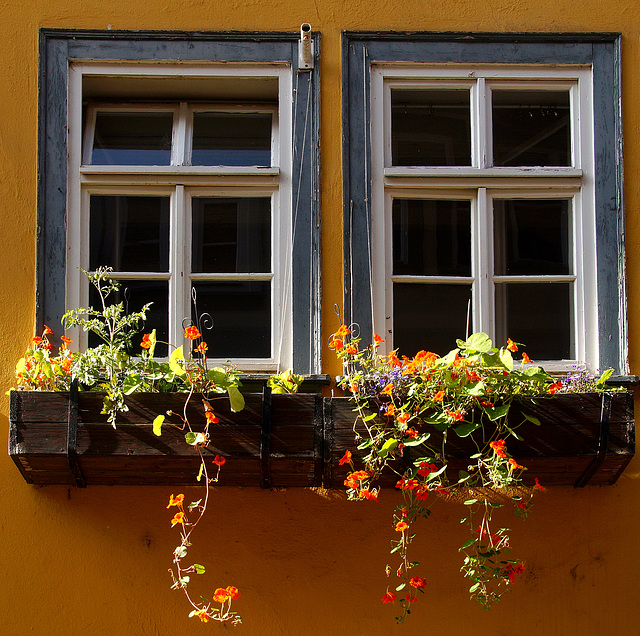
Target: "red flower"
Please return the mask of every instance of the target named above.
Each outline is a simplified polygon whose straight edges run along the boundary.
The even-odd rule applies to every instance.
[[[438,470],[436,464],[430,464],[425,461],[420,462],[417,474],[422,477],[427,477],[431,472],[435,472]]]
[[[230,595],[228,589],[221,588],[217,588],[214,593],[213,600],[220,603],[223,603],[229,599]]]
[[[416,597],[411,594],[407,594],[406,597],[405,597],[408,602],[411,603],[417,602],[417,597]]]
[[[554,383],[549,387],[548,392],[549,394],[553,394],[559,390],[562,386],[562,381],[558,381]]]
[[[406,437],[410,439],[414,439],[418,437],[418,431],[412,428],[408,428],[405,432]]]
[[[234,600],[238,599],[240,596],[240,594],[237,588],[233,586],[227,586],[226,591],[230,599]]]
[[[492,449],[497,457],[502,458],[506,458],[505,447],[505,442],[503,439],[499,439],[499,440],[491,442],[489,444]]]
[[[351,461],[352,455],[351,451],[347,449],[345,453],[341,459],[338,461],[339,465],[343,465]]]
[[[415,576],[410,578],[409,585],[417,589],[421,589],[425,587],[427,583],[426,579],[419,577]]]
[[[537,477],[535,479],[535,484],[533,487],[533,489],[544,491],[546,490],[540,483]]]
[[[191,340],[196,340],[196,339],[201,337],[201,333],[199,331],[194,325],[185,328],[184,337]]]
[[[394,593],[392,592],[386,592],[382,597],[382,602],[385,603],[391,603],[395,601],[396,597]]]
[[[226,459],[220,455],[216,455],[214,459],[213,458],[213,463],[218,466],[221,467],[226,463]]]

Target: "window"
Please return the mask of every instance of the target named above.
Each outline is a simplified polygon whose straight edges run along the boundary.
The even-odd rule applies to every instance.
[[[233,360],[244,371],[270,371],[292,367],[303,373],[319,373],[318,197],[316,190],[318,167],[317,77],[312,72],[298,72],[298,35],[199,34],[192,36],[143,33],[75,33],[44,31],[41,154],[44,165],[38,211],[42,237],[39,259],[38,320],[57,322],[65,306],[82,306],[95,300],[78,267],[93,270],[100,265],[110,265],[126,290],[126,301],[132,311],[153,300],[149,326],[157,327],[159,340],[181,343],[184,320],[209,313],[215,326],[207,337],[211,361]],[[59,168],[63,157],[57,142],[69,151],[62,177],[52,170],[51,156]],[[67,220],[65,241],[51,225],[55,219]],[[69,130],[65,140],[56,127],[64,117]],[[55,267],[44,272],[48,249]],[[60,103],[61,88],[69,98]]]
[[[577,362],[625,369],[626,359],[621,220],[621,189],[616,131],[619,127],[615,62],[616,39],[610,36],[580,47],[574,38],[531,36],[507,45],[507,36],[482,36],[448,40],[444,35],[376,36],[347,34],[350,83],[343,85],[349,118],[345,147],[348,171],[345,175],[345,232],[346,312],[368,332],[384,333],[387,346],[410,356],[423,348],[445,353],[463,334],[483,330],[500,343],[508,337],[526,344],[530,357],[550,370],[562,370]]]

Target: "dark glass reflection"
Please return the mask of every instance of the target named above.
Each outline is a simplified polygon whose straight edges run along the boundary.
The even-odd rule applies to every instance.
[[[164,343],[168,343],[168,281],[122,280],[120,291],[116,294],[112,294],[106,299],[109,305],[123,302],[125,311],[129,313],[139,311],[147,303],[152,303],[145,324],[140,324],[138,333],[133,339],[132,348],[130,352],[133,355],[139,355],[141,351],[140,346],[143,334],[156,329],[156,337],[159,342],[155,350],[155,357],[166,357],[168,353],[168,346]],[[100,311],[102,310],[99,294],[93,285],[90,285],[89,298],[90,305]],[[104,343],[91,332],[89,338],[89,346],[94,347]]]
[[[169,165],[171,161],[173,114],[164,112],[104,112],[97,112],[91,162],[94,165]]]
[[[391,114],[392,166],[471,166],[470,92],[466,89],[458,90],[412,90],[398,89],[391,92]]]
[[[569,283],[502,283],[495,286],[496,296],[496,320],[497,344],[506,343],[507,337],[526,345],[526,352],[532,360],[549,360],[574,359],[572,341],[573,305],[573,285]]]
[[[99,266],[111,266],[115,271],[126,272],[154,271],[165,272],[169,270],[169,197],[155,197],[96,195],[90,195],[90,269],[94,270]]]
[[[434,284],[393,283],[393,348],[399,348],[400,353],[411,357],[423,349],[443,355],[455,347],[457,339],[465,336],[467,321],[467,314],[471,297],[471,285]]]
[[[495,275],[562,275],[571,273],[570,222],[569,200],[563,199],[508,200],[494,199],[494,235]]]
[[[271,166],[271,140],[272,116],[268,113],[205,113],[194,113],[194,124],[192,158],[192,165],[205,166]]]
[[[570,112],[569,91],[515,90],[492,90],[493,112],[493,154],[495,166],[571,166]]]
[[[403,199],[394,199],[392,207],[393,247],[393,275],[402,275],[471,276],[471,224],[470,201]]]
[[[197,296],[198,312],[207,312],[212,316],[214,325],[210,335],[204,335],[209,347],[207,353],[210,358],[271,358],[271,283],[267,281],[209,281],[194,283]]]
[[[192,271],[196,273],[267,273],[271,271],[271,211],[269,198],[229,198],[200,197],[192,199]]]

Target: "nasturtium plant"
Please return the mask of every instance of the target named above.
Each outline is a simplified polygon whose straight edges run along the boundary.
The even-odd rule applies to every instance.
[[[414,539],[416,523],[421,518],[430,516],[434,503],[439,499],[459,502],[465,507],[462,522],[468,528],[469,536],[460,547],[462,558],[461,572],[470,581],[469,596],[488,609],[526,568],[520,559],[510,557],[509,528],[495,525],[497,510],[511,508],[517,517],[524,518],[530,513],[535,492],[545,490],[536,477],[532,487],[525,486],[522,478],[525,468],[508,452],[507,441],[512,438],[522,439],[516,431],[524,421],[540,424],[533,416],[524,415],[521,422],[508,417],[514,400],[547,396],[563,390],[563,383],[532,363],[525,352],[517,361],[513,357],[524,346],[509,339],[503,347],[496,347],[486,333],[472,334],[444,356],[422,350],[411,359],[392,350],[387,356],[378,352],[384,340],[376,334],[371,345],[363,346],[356,325],[342,325],[330,338],[329,345],[343,363],[344,374],[339,384],[353,401],[357,416],[354,426],[357,448],[363,464],[356,466],[354,454],[349,449],[338,463],[350,467],[345,483],[348,499],[377,501],[381,491],[376,481],[384,471],[391,470],[397,474],[396,487],[403,497],[393,514],[391,552],[399,560],[395,566],[388,565],[385,572],[390,581],[381,601],[397,606],[396,620],[402,621],[410,614],[412,605],[427,586],[427,579],[413,574],[421,565],[409,558],[409,548]],[[466,470],[452,471],[449,466],[448,442],[453,438],[472,439],[474,451],[470,454]],[[595,379],[586,379],[586,373],[575,371],[572,384],[586,390],[603,390],[610,371]]]

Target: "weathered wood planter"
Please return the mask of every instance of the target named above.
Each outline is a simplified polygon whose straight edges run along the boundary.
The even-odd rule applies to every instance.
[[[81,391],[75,400],[69,393],[11,392],[9,453],[27,482],[37,484],[67,484],[194,485],[199,465],[194,449],[185,443],[183,432],[164,425],[162,437],[153,436],[151,421],[168,410],[182,412],[187,394],[134,394],[127,399],[130,411],[119,415],[115,431],[101,414],[102,394]],[[323,398],[318,394],[275,395],[255,393],[246,395],[246,408],[240,413],[230,413],[226,399],[214,404],[220,422],[210,428],[211,442],[205,452],[211,456],[222,455],[227,459],[218,485],[277,487],[321,486],[342,489],[346,469],[336,464],[347,448],[354,449],[354,409],[348,398]],[[540,427],[527,422],[518,429],[525,441],[509,440],[508,451],[529,469],[527,475],[549,485],[614,484],[635,453],[635,434],[632,392],[609,394],[563,394],[511,407],[510,421],[515,425],[523,420],[519,413],[524,411],[542,421]],[[448,436],[452,470],[464,468],[472,447],[470,440]],[[205,421],[202,402],[193,398],[187,410],[192,425]],[[396,463],[399,470],[412,459],[408,452]],[[396,478],[390,475],[386,483],[393,484]]]

